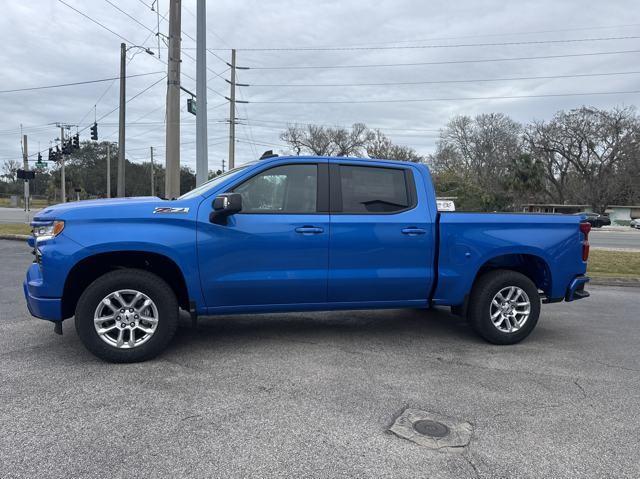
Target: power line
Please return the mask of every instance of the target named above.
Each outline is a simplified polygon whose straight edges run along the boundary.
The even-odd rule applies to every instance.
[[[262,52],[269,51],[352,51],[377,50],[418,49],[460,48],[465,47],[511,46],[550,44],[577,43],[603,41],[630,40],[640,38],[640,36],[622,36],[618,37],[606,37],[567,39],[549,40],[536,40],[524,41],[502,42],[469,43],[459,44],[412,45],[376,46],[348,46],[326,47],[277,47],[237,48],[236,51]],[[223,49],[214,49],[217,50],[225,50]]]
[[[393,67],[410,66],[436,65],[453,64],[483,63],[492,62],[531,60],[594,56],[636,53],[640,53],[640,50],[625,50],[621,51],[599,52],[539,56],[512,57],[502,58],[478,59],[444,61],[404,63],[380,64],[341,65],[295,65],[273,66],[257,66],[245,67],[250,70],[291,70],[314,69],[338,69],[361,68]]]
[[[367,45],[383,44],[406,43],[413,43],[427,41],[454,40],[469,38],[498,37],[509,36],[534,35],[537,34],[561,33],[590,30],[617,29],[628,27],[635,27],[640,26],[640,23],[633,23],[627,24],[610,25],[606,26],[602,25],[571,28],[528,31],[512,32],[490,33],[443,37],[432,37],[420,39],[390,41],[368,42]],[[353,45],[354,46],[359,46],[363,44]]]
[[[29,91],[49,89],[56,88],[89,84],[104,82],[118,79],[121,77],[112,77],[101,79],[92,80],[75,82],[43,86],[35,87],[31,87],[15,89],[5,90],[0,90],[0,94],[4,93],[8,93]],[[151,75],[160,74],[165,72],[160,71],[158,72],[153,72],[130,75],[126,76],[126,78],[132,78]]]
[[[453,79],[403,82],[358,83],[334,83],[320,84],[316,83],[306,84],[292,84],[288,83],[276,84],[256,84],[252,83],[251,86],[260,87],[341,87],[364,86],[382,86],[405,85],[437,84],[456,83],[496,82],[501,81],[512,81],[527,80],[550,79],[575,78],[588,77],[608,76],[640,74],[640,71],[631,71],[627,72],[616,72],[598,73],[576,74],[535,76],[513,77],[482,79],[469,79],[457,80]]]
[[[123,36],[96,20],[67,3],[63,0],[58,0],[58,1],[94,23],[125,41],[126,43],[133,44],[130,40]]]
[[[500,96],[478,97],[463,97],[412,99],[394,99],[372,100],[284,100],[262,101],[252,101],[249,103],[264,104],[354,104],[377,103],[402,103],[425,102],[454,101],[483,100],[517,99],[528,98],[562,97],[583,96],[613,95],[618,94],[639,94],[640,90],[633,90],[631,91],[596,92],[580,93],[539,94],[533,95],[516,95]]]
[[[139,92],[135,95],[128,99],[127,99],[125,103],[128,103],[135,99],[149,90],[162,81],[166,79],[166,75],[161,78],[144,89]],[[105,114],[97,118],[96,122],[100,122],[100,121],[119,109],[119,105]],[[89,126],[79,129],[78,133],[82,132],[89,128]]]
[[[156,33],[154,30],[148,27],[137,19],[113,3],[109,0],[105,0],[105,1],[117,10],[144,28],[148,31],[155,35]]]

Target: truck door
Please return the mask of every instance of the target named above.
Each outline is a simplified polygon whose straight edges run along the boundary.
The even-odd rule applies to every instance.
[[[364,166],[346,162],[330,163],[330,189],[331,229],[329,259],[329,279],[328,298],[329,302],[366,303],[382,306],[398,303],[398,305],[426,305],[433,279],[434,227],[427,205],[427,199],[423,184],[408,165],[390,166],[386,163],[381,166]]]
[[[298,305],[308,303],[326,303],[327,297],[329,220],[328,207],[328,170],[326,161],[301,159],[300,162],[270,166],[227,190],[242,194],[242,211],[229,217],[227,226],[212,224],[208,221],[208,204],[204,203],[200,208],[206,210],[199,213],[198,249],[201,281],[207,307],[226,309],[236,307],[270,305]]]

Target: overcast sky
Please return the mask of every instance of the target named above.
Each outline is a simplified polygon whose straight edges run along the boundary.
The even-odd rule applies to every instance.
[[[248,161],[267,149],[284,150],[278,135],[288,122],[307,122],[347,126],[357,121],[384,130],[395,142],[408,145],[425,154],[433,151],[439,130],[453,115],[504,112],[521,122],[549,118],[559,109],[590,105],[604,108],[637,104],[640,93],[522,98],[494,98],[577,93],[640,91],[640,38],[610,40],[611,37],[640,37],[640,12],[635,1],[491,1],[465,0],[313,1],[278,0],[246,1],[219,0],[207,2],[207,46],[215,51],[208,55],[209,169],[218,169],[227,153],[228,84],[228,68],[216,55],[228,61],[231,47],[238,48],[237,65],[254,68],[239,71],[238,81],[252,86],[239,89],[238,97],[251,103],[238,106],[237,116],[243,119],[238,127],[237,164]],[[64,0],[69,4],[112,30],[112,34],[57,0],[3,1],[0,21],[1,90],[101,79],[119,75],[119,34],[131,43],[152,48],[156,55],[138,54],[128,63],[128,74],[159,73],[128,79],[127,99],[157,83],[127,104],[127,157],[133,161],[146,161],[153,145],[159,161],[164,162],[164,140],[166,49],[153,33],[157,30],[157,14],[149,8],[153,0]],[[99,139],[117,140],[118,81],[15,93],[0,93],[0,159],[21,159],[20,123],[29,138],[29,153],[45,149],[60,132],[50,123],[63,122],[86,128],[93,122],[95,104],[97,119],[117,109],[99,121]],[[183,41],[182,85],[195,93],[195,61],[186,56],[195,57],[195,0],[184,0],[182,9]],[[182,94],[181,163],[195,168],[195,117],[185,111],[188,95]],[[386,65],[432,63],[427,65],[345,68],[263,69],[267,67]],[[313,51],[254,50],[258,48],[317,48],[322,47],[368,47],[364,49]],[[469,61],[544,56],[561,56],[557,58],[475,62]],[[169,0],[158,0],[161,17],[168,12]],[[371,103],[303,103],[325,101],[367,101]],[[160,17],[160,32],[167,34],[169,24]],[[562,76],[570,77],[506,80],[512,78]],[[583,53],[628,52],[588,56]],[[360,85],[364,83],[397,83],[389,85]],[[356,86],[325,86],[333,84],[361,84]],[[80,138],[89,139],[88,128]]]

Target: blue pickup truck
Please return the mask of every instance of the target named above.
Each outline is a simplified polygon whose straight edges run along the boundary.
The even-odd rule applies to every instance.
[[[542,302],[571,301],[589,296],[585,288],[590,225],[575,215],[471,213],[438,212],[430,172],[424,164],[366,159],[274,155],[230,170],[174,200],[147,197],[86,201],[56,205],[39,212],[32,223],[33,235],[29,241],[35,257],[23,285],[30,314],[53,322],[60,333],[62,320],[75,316],[75,327],[82,342],[94,355],[111,362],[145,361],[163,351],[175,333],[180,309],[197,316],[242,313],[449,306],[455,314],[463,315],[482,337],[495,344],[514,344],[529,335],[537,323]]]

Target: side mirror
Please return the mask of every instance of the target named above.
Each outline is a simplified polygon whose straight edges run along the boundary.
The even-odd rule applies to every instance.
[[[242,196],[238,193],[225,193],[216,196],[212,204],[213,210],[209,216],[209,220],[213,223],[225,225],[227,221],[227,217],[242,211]]]

